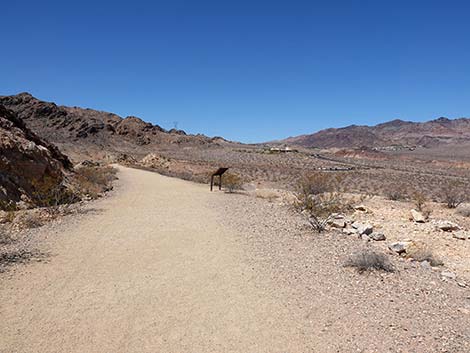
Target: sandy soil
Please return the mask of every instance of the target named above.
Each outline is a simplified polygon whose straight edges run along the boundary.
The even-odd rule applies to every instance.
[[[218,195],[209,193],[206,187],[144,171],[121,168],[118,190],[114,196],[93,204],[97,209],[75,224],[58,226],[55,230],[58,240],[50,240],[48,251],[52,255],[47,263],[32,263],[18,269],[7,278],[2,278],[0,293],[0,352],[287,352],[311,351],[311,347],[320,347],[319,342],[312,342],[305,334],[301,312],[276,295],[276,288],[267,280],[262,280],[261,269],[248,266],[244,258],[245,252],[234,231],[219,225],[216,212],[207,207],[207,200]]]
[[[470,291],[452,282],[443,282],[438,273],[398,258],[393,258],[396,273],[359,273],[343,266],[348,255],[365,247],[381,247],[376,244],[367,244],[354,237],[337,234],[313,235],[296,216],[277,203],[250,196],[208,192],[208,187],[140,170],[122,168],[115,195],[90,204],[88,213],[62,224],[40,228],[38,235],[45,239],[42,251],[51,255],[47,262],[30,263],[0,276],[0,352],[320,352],[416,352],[468,352],[470,348]]]

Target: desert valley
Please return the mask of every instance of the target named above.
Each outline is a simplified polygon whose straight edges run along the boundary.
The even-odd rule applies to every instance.
[[[470,343],[470,119],[439,118],[423,123],[396,120],[373,126],[352,126],[257,144],[245,144],[216,137],[189,134],[179,129],[166,130],[134,116],[126,117],[86,108],[60,106],[25,93],[0,97],[0,246],[1,352],[239,352],[469,352]],[[223,191],[209,192],[210,175],[221,166],[230,169],[222,178]]]

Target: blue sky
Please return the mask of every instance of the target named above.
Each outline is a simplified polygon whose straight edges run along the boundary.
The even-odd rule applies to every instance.
[[[135,1],[130,2],[108,1],[4,1],[1,6],[0,96],[27,91],[40,98],[61,104],[87,107],[114,112],[122,116],[135,115],[169,129],[178,121],[178,127],[192,133],[200,132],[246,142],[259,142],[351,124],[373,124],[397,118],[422,121],[444,116],[453,118],[470,115],[470,1],[384,1],[255,1]]]

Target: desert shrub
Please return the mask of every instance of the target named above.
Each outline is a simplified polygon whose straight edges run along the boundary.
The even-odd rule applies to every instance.
[[[423,244],[415,244],[414,246],[410,246],[406,251],[406,257],[414,260],[420,262],[424,261],[428,261],[431,265],[432,266],[439,266],[443,265],[443,264],[442,260],[441,260],[433,254],[433,253],[428,247]]]
[[[225,173],[222,177],[222,185],[224,185],[226,189],[229,193],[233,193],[234,191],[242,189],[243,184],[243,180],[239,175],[232,173]]]
[[[393,272],[394,270],[393,266],[388,258],[385,254],[379,253],[372,250],[365,249],[358,252],[350,256],[346,262],[344,266],[356,268],[360,273],[366,272],[364,271],[380,270],[388,272]]]
[[[32,196],[37,206],[44,207],[56,207],[62,204],[72,203],[76,197],[73,192],[63,185],[62,180],[55,177],[47,176],[39,180],[33,180],[32,185],[34,189]]]
[[[315,231],[320,232],[324,231],[328,222],[335,213],[344,212],[353,208],[351,204],[345,199],[341,193],[337,191],[339,188],[339,179],[335,177],[317,172],[302,177],[298,182],[296,195],[296,200],[294,204],[295,209],[305,216],[312,227]]]
[[[17,207],[15,203],[11,201],[7,200],[0,200],[0,210],[9,212],[18,210],[17,209]]]
[[[386,192],[386,196],[389,200],[396,201],[401,201],[406,200],[408,195],[407,194],[405,189],[403,185],[392,185]]]
[[[465,204],[458,206],[456,212],[457,210],[457,213],[464,217],[470,217],[470,204]]]
[[[465,201],[467,197],[465,192],[463,183],[456,180],[447,182],[442,188],[441,191],[441,198],[448,208],[456,208]]]
[[[78,168],[75,172],[73,183],[79,194],[88,196],[94,199],[98,197],[102,193],[112,189],[112,182],[116,179],[117,169],[109,166],[104,167],[96,166],[91,166],[89,167],[84,167]]]
[[[412,201],[414,204],[415,208],[419,211],[424,211],[425,209],[426,204],[428,200],[425,194],[421,192],[417,191],[415,191],[412,195]]]

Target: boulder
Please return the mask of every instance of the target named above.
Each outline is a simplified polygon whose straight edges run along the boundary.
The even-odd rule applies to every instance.
[[[412,220],[417,223],[425,223],[427,219],[422,213],[416,210],[412,209],[411,212],[411,220]]]

